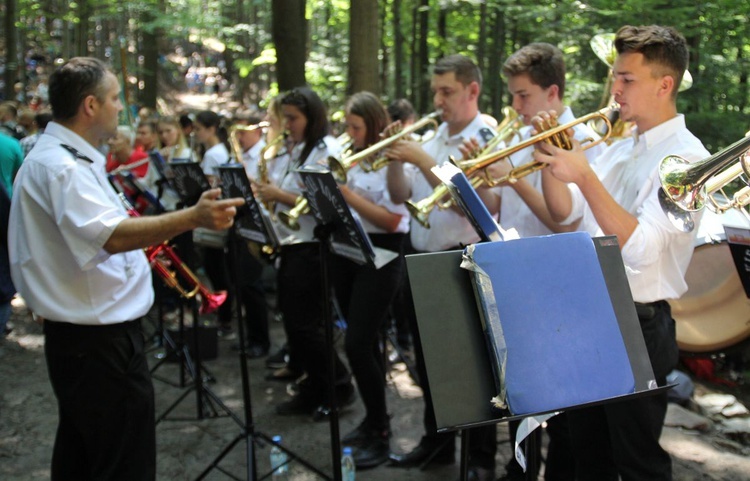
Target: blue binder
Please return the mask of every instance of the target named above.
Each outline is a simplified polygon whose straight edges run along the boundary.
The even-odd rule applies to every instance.
[[[498,390],[506,393],[502,396],[513,416],[551,411],[624,395],[635,392],[635,377],[592,239],[587,233],[570,233],[472,245],[464,251],[465,264],[471,271],[483,326],[492,347],[490,354]]]

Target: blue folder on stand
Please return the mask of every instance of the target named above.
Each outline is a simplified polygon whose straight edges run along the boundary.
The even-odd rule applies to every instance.
[[[471,245],[465,249],[463,266],[471,272],[480,317],[490,349],[490,357],[498,393],[513,415],[544,412],[624,395],[635,391],[635,379],[626,347],[592,238],[583,232]]]

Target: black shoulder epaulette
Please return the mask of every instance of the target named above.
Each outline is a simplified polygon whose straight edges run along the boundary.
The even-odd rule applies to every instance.
[[[79,160],[83,160],[90,163],[93,163],[93,160],[82,154],[74,148],[66,144],[60,144],[63,148],[70,152],[75,158]]]
[[[491,129],[487,127],[483,127],[479,132],[479,134],[484,142],[486,143],[487,142],[495,136],[495,134],[492,129]]]

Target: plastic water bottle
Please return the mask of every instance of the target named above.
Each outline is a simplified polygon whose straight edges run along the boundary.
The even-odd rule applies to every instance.
[[[280,448],[277,444],[281,444],[282,438],[278,434],[272,438],[274,443],[271,447],[270,454],[270,462],[272,470],[272,480],[288,480],[289,467],[287,453]]]
[[[343,447],[343,455],[341,459],[342,481],[355,481],[356,472],[356,468],[354,460],[352,454],[352,447]]]

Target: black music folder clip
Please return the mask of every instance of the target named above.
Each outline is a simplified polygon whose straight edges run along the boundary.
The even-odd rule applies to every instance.
[[[339,187],[329,170],[323,170],[318,166],[304,166],[298,170],[305,186],[304,195],[308,202],[312,213],[318,225],[327,225],[333,227],[332,232],[328,239],[329,247],[332,252],[360,264],[371,264],[377,268],[381,267],[396,258],[398,254],[391,251],[373,246],[358,217],[349,207],[338,188]]]
[[[255,199],[250,182],[243,164],[226,164],[218,167],[223,197],[227,198],[242,197],[246,203],[237,208],[237,214],[235,218],[235,227],[239,235],[244,238],[265,245],[278,247],[279,240],[272,226],[272,222],[266,210]]]

